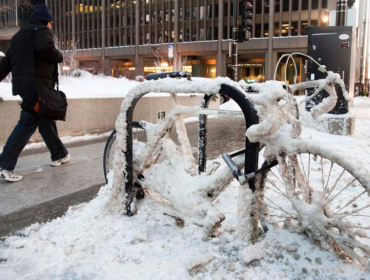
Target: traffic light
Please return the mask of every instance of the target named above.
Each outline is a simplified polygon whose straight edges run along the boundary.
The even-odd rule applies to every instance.
[[[250,31],[252,27],[253,9],[251,2],[245,0],[241,0],[239,8],[240,13],[241,11],[242,21],[241,25],[239,28],[238,37],[238,41],[241,42],[248,40],[249,40],[250,35]]]

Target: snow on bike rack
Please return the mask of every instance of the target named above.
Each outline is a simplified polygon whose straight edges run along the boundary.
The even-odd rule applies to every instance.
[[[190,94],[199,93],[206,94],[201,106],[206,109],[213,96],[221,93],[229,96],[241,107],[246,121],[246,129],[258,123],[258,118],[253,107],[244,94],[242,89],[239,84],[232,81],[228,78],[219,78],[213,79],[194,79],[190,81],[183,79],[172,79],[168,78],[154,81],[145,81],[134,88],[128,93],[122,104],[120,112],[116,122],[117,136],[117,151],[123,151],[115,154],[114,167],[113,189],[111,194],[110,209],[115,212],[122,212],[122,205],[126,204],[126,214],[132,215],[131,208],[131,204],[133,200],[133,168],[132,151],[133,147],[132,142],[132,123],[133,113],[135,106],[141,97],[148,93],[181,93]],[[205,167],[206,149],[206,115],[200,115],[199,142],[199,172],[203,172]],[[258,145],[250,142],[247,137],[246,140],[245,170],[252,172],[258,165]],[[255,189],[253,180],[250,184],[252,189]],[[202,109],[199,107],[194,110]]]

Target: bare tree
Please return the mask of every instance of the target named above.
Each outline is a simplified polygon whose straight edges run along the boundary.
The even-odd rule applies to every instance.
[[[182,69],[185,64],[187,60],[187,56],[183,56],[179,54],[179,53],[175,51],[174,53],[173,64],[173,71],[182,71]]]
[[[159,54],[159,45],[154,45],[152,46],[151,47],[151,51],[155,58],[154,59],[154,63],[155,67],[159,68],[161,67],[161,63],[165,61],[165,59],[161,56]]]
[[[20,0],[16,1],[12,1],[11,3],[4,3],[2,0],[0,3],[0,12],[6,12],[12,10],[16,7],[20,7],[22,9],[28,9],[26,10],[32,9],[35,7],[31,2],[30,0]]]
[[[68,66],[69,68],[68,73],[72,73],[73,71],[77,69],[77,59],[76,55],[77,45],[79,44],[80,38],[80,36],[76,41],[76,42],[71,44],[71,46],[67,48],[68,49],[63,52],[64,60],[64,65]]]

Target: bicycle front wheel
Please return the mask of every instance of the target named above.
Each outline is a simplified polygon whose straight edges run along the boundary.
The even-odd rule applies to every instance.
[[[304,231],[313,239],[320,241],[322,247],[333,248],[341,257],[357,261],[370,270],[370,189],[369,178],[360,167],[341,155],[325,149],[320,150],[307,148],[302,146],[297,154],[280,159],[280,164],[257,178],[257,186],[263,199],[261,211],[261,218],[271,223],[288,225]]]

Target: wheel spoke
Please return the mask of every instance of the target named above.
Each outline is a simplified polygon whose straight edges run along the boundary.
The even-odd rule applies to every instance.
[[[344,167],[343,170],[339,177],[337,179],[334,184],[331,188],[329,193],[326,198],[328,199],[328,198],[332,192],[336,187],[337,184],[344,173],[345,171]]]
[[[348,201],[346,205],[339,209],[335,214],[336,215],[343,209],[348,206],[348,205],[352,203],[365,193],[367,193],[367,191],[365,190],[357,196],[353,197],[352,199]],[[352,211],[353,213],[357,213],[357,212],[361,211],[361,210],[357,209]],[[356,211],[358,210],[359,210],[360,211]]]
[[[355,177],[351,182],[347,184],[347,186],[337,193],[335,196],[330,199],[328,199],[328,204],[329,204],[341,193],[350,186],[353,182],[357,180]]]
[[[285,185],[280,179],[272,170],[271,168],[270,171],[277,179],[281,184],[285,186]],[[279,169],[277,167],[278,172],[280,175],[281,176]]]
[[[288,198],[287,195],[282,192],[276,185],[276,184],[267,178],[267,181],[278,190],[274,192],[277,192],[286,197],[287,198]],[[269,189],[273,191],[275,191],[270,188]],[[268,188],[267,186],[266,188]]]
[[[329,181],[331,174],[332,169],[334,164],[332,161],[331,164],[329,172],[327,181],[325,186],[324,191],[328,191],[328,187]]]
[[[354,228],[361,229],[370,230],[370,226],[364,226],[360,225],[358,226],[354,224],[350,223],[352,224],[346,225],[341,225],[342,228],[350,228],[350,229]]]
[[[308,182],[308,178],[306,174],[305,168],[302,160],[301,154],[299,154],[300,159],[302,167],[304,174],[305,177],[307,182]]]
[[[322,156],[320,160],[321,168],[321,172],[322,178],[321,178],[323,190],[324,194],[325,192],[325,187],[324,172],[323,160]]]
[[[306,186],[308,191],[310,184],[309,185],[310,176],[310,170],[311,156],[310,158],[311,154],[309,152],[308,163],[308,178],[307,185]]]
[[[285,213],[291,217],[292,218],[296,219],[296,216],[295,218],[293,213],[289,213],[289,212],[283,209],[275,203],[270,199],[266,197],[264,197],[268,200],[274,205],[278,208],[277,209],[273,207],[269,206],[267,206],[273,209],[280,210],[280,211]]]

